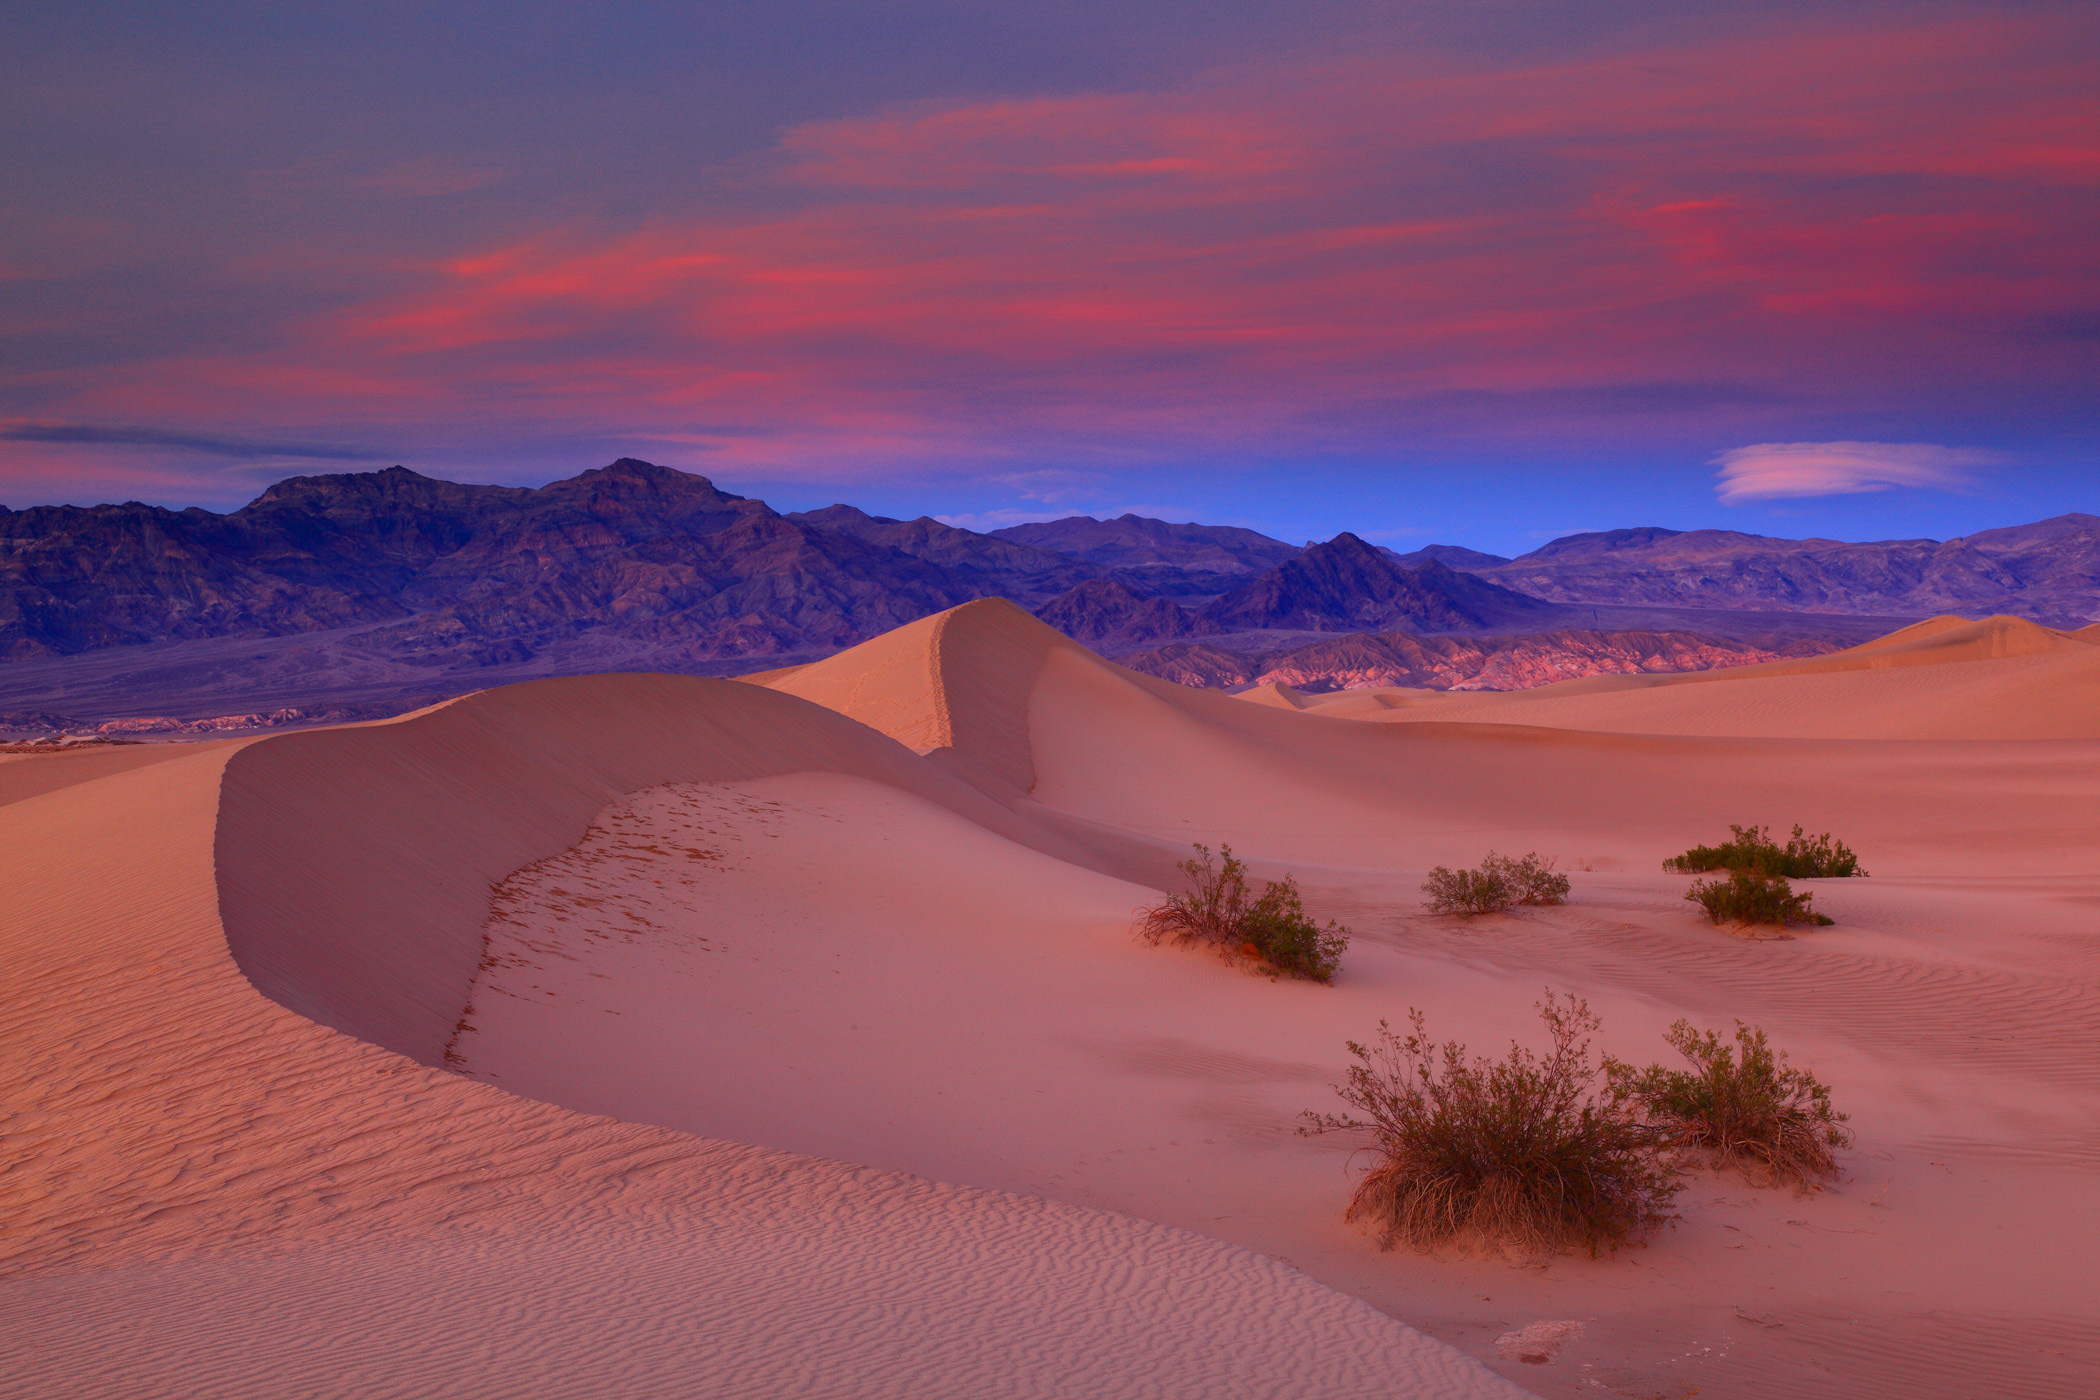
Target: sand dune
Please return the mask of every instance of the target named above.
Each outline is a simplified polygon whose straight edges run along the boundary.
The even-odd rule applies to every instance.
[[[1706,672],[1636,677],[1597,677],[1519,692],[1436,693],[1411,691],[1344,692],[1301,697],[1301,707],[1323,716],[1391,722],[1441,721],[1505,723],[1612,732],[1775,738],[1976,740],[2100,739],[2100,632],[2059,632],[2020,618],[1934,618],[1863,646],[1818,657]]]
[[[755,684],[623,675],[506,687],[391,725],[176,747],[136,765],[80,753],[0,766],[0,818],[14,903],[0,910],[10,1168],[0,1173],[0,1319],[34,1344],[0,1394],[227,1393],[1493,1395],[1747,1396],[2058,1396],[2100,1391],[2100,1311],[2090,1299],[2100,1019],[2091,917],[2100,904],[2100,741],[2003,738],[2023,705],[2051,725],[2075,720],[2087,640],[2024,626],[1921,623],[1829,670],[1524,697],[1202,693],[1114,668],[1006,603],[979,602]],[[1629,1255],[1524,1268],[1490,1256],[1384,1254],[1341,1218],[1355,1144],[1292,1132],[1342,1070],[1342,1042],[1413,1006],[1482,1049],[1527,1034],[1545,984],[1587,996],[1615,1053],[1652,1059],[1672,1018],[1757,1021],[1835,1084],[1860,1136],[1843,1188],[1807,1199],[1701,1176],[1675,1229]],[[1358,932],[1336,986],[1271,982],[1194,952],[1137,945],[1127,922],[1195,841],[1227,842]],[[1744,820],[1837,829],[1875,873],[1815,890],[1839,924],[1789,942],[1743,943],[1694,920],[1659,857]],[[1420,911],[1421,872],[1489,849],[1551,851],[1574,869],[1574,903],[1463,924]],[[1902,712],[1920,729],[1969,722],[1993,733],[1900,739],[1862,733]],[[1567,1338],[1539,1365],[1496,1341],[1517,1334]],[[1484,723],[1445,707],[1508,702]]]
[[[817,768],[901,793],[979,829],[1035,837],[1025,823],[886,740],[810,705],[728,682],[613,676],[492,691],[398,725],[169,749],[161,761],[120,773],[66,754],[38,772],[0,771],[5,828],[10,902],[0,912],[9,1162],[0,1176],[0,1311],[12,1350],[0,1394],[1016,1395],[1082,1393],[1486,1396],[1517,1393],[1462,1356],[1273,1261],[1207,1238],[1118,1216],[580,1115],[435,1069],[481,957],[489,871],[560,851],[626,785]],[[256,993],[228,949],[263,987],[357,1033],[339,1034]]]

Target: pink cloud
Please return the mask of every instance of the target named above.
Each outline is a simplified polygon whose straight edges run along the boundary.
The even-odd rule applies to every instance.
[[[211,418],[269,405],[279,423],[392,413],[402,420],[675,434],[695,421],[736,421],[768,429],[719,444],[720,460],[764,464],[882,458],[977,461],[1020,450],[1205,452],[1307,445],[1373,448],[1408,430],[1545,441],[1619,410],[1584,392],[1628,384],[1759,385],[1775,393],[1902,403],[2029,371],[1978,336],[2026,317],[2100,302],[2093,192],[2100,179],[2100,104],[2063,19],[1974,18],[1799,27],[1742,40],[1668,44],[1568,61],[1460,71],[1385,52],[1218,72],[1180,89],[914,106],[794,127],[745,196],[619,228],[571,221],[404,269],[385,293],[293,325],[267,354],[177,358],[68,382],[54,413]],[[1527,403],[1459,415],[1452,403]]]
[[[1713,460],[1721,467],[1715,492],[1726,505],[1774,498],[1799,498],[1874,492],[1897,488],[1956,489],[1967,485],[1976,469],[2002,460],[1999,453],[1918,443],[1837,442],[1762,443],[1724,452]]]

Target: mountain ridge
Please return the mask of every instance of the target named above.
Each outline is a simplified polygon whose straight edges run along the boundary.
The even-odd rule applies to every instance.
[[[0,708],[112,718],[149,713],[188,717],[405,699],[419,703],[498,681],[612,668],[720,673],[812,659],[973,598],[1008,596],[1076,639],[1114,654],[1204,639],[1219,656],[1278,652],[1322,636],[1542,634],[1555,629],[1693,631],[1741,650],[1782,650],[1796,641],[1854,635],[1870,617],[1882,631],[1931,614],[2010,614],[2073,629],[2100,615],[2100,516],[2076,513],[1942,541],[1787,541],[1729,531],[1678,531],[1655,525],[1563,537],[1514,560],[1438,543],[1402,555],[1349,533],[1300,547],[1240,527],[1077,516],[981,534],[926,517],[903,522],[842,504],[786,515],[692,473],[626,458],[537,488],[448,482],[403,468],[285,478],[228,514],[144,505],[0,507]]]

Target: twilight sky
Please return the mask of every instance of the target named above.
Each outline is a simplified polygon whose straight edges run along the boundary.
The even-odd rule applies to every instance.
[[[72,4],[0,11],[0,503],[142,499],[230,509],[279,476],[401,463],[440,477],[535,484],[628,454],[687,468],[788,510],[844,499],[890,515],[936,514],[970,526],[1127,509],[1321,539],[1344,527],[1402,549],[1435,539],[1516,553],[1568,531],[1645,523],[1857,538],[1945,536],[2100,504],[2100,7],[2084,4],[1437,3],[1216,0],[537,5]]]

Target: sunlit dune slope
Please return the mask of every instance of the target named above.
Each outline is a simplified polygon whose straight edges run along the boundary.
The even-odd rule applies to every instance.
[[[1799,820],[1873,841],[1891,870],[1930,857],[2056,869],[2065,854],[2061,836],[2037,834],[2076,831],[2100,838],[2100,821],[2053,778],[2017,796],[2005,786],[2008,771],[2087,772],[2096,755],[2086,748],[2056,755],[1985,745],[1926,753],[1897,744],[1863,745],[1820,738],[1782,744],[1731,735],[1614,733],[1613,708],[1647,700],[1624,692],[1586,696],[1602,733],[1541,728],[1528,709],[1487,710],[1483,723],[1368,724],[1176,685],[1110,664],[1011,605],[995,600],[971,603],[829,659],[783,682],[957,765],[957,772],[1003,775],[995,793],[1027,796],[1022,809],[1140,835],[1165,849],[1228,840],[1274,861],[1344,865],[1476,860],[1485,831],[1544,849],[1596,850],[1644,867],[1683,845],[1686,832],[1725,831],[1727,822]],[[1416,694],[1362,694],[1368,718],[1471,720],[1472,713]],[[2036,664],[2083,664],[2100,649],[2067,642]],[[1702,694],[1730,692],[1728,685],[1685,688]]]
[[[0,1090],[10,1113],[0,1191],[0,1326],[35,1342],[0,1394],[236,1393],[276,1389],[387,1394],[684,1394],[729,1374],[750,1394],[1510,1394],[1502,1381],[1391,1319],[1399,1316],[1492,1361],[1496,1336],[1531,1319],[1585,1319],[1583,1361],[1511,1371],[1559,1400],[1606,1376],[1621,1393],[1909,1397],[1952,1375],[1969,1394],[2079,1394],[2100,1324],[2066,1281],[2089,1254],[2096,1007],[2088,946],[2100,821],[2100,743],[1773,738],[1597,732],[1504,723],[1362,723],[1323,706],[1410,718],[1458,697],[1275,694],[1258,704],[1117,668],[1006,603],[976,602],[756,685],[668,676],[591,676],[484,692],[391,725],[0,765]],[[1861,1135],[1858,1188],[1801,1200],[1716,1179],[1687,1194],[1685,1223],[1635,1256],[1513,1271],[1497,1261],[1386,1255],[1341,1217],[1355,1144],[1292,1131],[1341,1072],[1342,1041],[1414,1006],[1482,1049],[1528,1034],[1541,986],[1579,990],[1606,1018],[1602,1050],[1647,1056],[1674,1017],[1756,1019],[1838,1082]],[[1335,986],[1268,982],[1200,951],[1136,943],[1129,918],[1199,839],[1301,876],[1311,908],[1358,930]],[[1698,922],[1658,858],[1745,820],[1833,829],[1864,853],[1875,877],[1816,888],[1838,924],[1786,943],[1745,943]],[[1420,911],[1422,869],[1489,849],[1558,853],[1575,869],[1575,903],[1458,925]],[[1571,696],[1602,707],[1781,686],[1903,684],[1919,697],[2100,651],[2063,637],[2031,653]],[[1892,644],[1962,656],[1951,624]]]
[[[1059,839],[866,728],[786,695],[682,677],[602,676],[489,691],[398,724],[157,750],[139,765],[64,754],[1,770],[0,1097],[9,1113],[0,1199],[0,1330],[14,1343],[0,1395],[280,1394],[969,1396],[1123,1391],[1206,1397],[1249,1384],[1275,1394],[1515,1395],[1478,1365],[1280,1264],[1214,1240],[1095,1211],[684,1135],[554,1107],[436,1068],[479,965],[492,884],[569,846],[619,794],[669,783],[811,771],[883,792],[1053,866]],[[343,1035],[257,991],[348,1028]]]
[[[1930,619],[1860,647],[1819,657],[1696,673],[1588,678],[1522,692],[1345,692],[1303,697],[1306,710],[1321,715],[1403,723],[1426,720],[1521,724],[1590,731],[1777,738],[1974,740],[2083,739],[2100,737],[2100,631],[2061,632],[2016,617]]]
[[[1065,841],[879,735],[826,709],[752,686],[683,676],[631,675],[540,681],[484,692],[404,724],[313,732],[244,748],[228,762],[216,841],[220,892],[232,952],[246,973],[272,998],[314,1019],[434,1065],[440,1061],[477,962],[488,886],[512,870],[574,841],[601,807],[624,792],[664,782],[732,779],[811,770],[852,774],[910,791],[1018,842],[1080,859]]]

